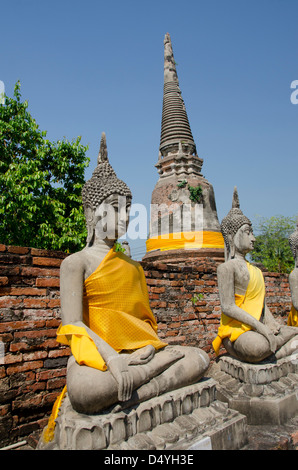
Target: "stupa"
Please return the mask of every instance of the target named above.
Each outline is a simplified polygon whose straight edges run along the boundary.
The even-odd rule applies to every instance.
[[[172,258],[176,259],[194,256],[224,256],[224,241],[220,230],[213,187],[201,173],[203,161],[197,154],[196,145],[193,137],[179,84],[170,36],[167,32],[164,39],[164,86],[160,144],[158,161],[156,165],[159,175],[159,179],[152,193],[149,235],[146,244],[146,254],[143,260],[168,259]]]

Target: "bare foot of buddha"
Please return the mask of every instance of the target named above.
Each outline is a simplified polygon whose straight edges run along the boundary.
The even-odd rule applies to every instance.
[[[141,348],[129,355],[128,364],[129,365],[134,365],[145,364],[147,363],[154,357],[155,353],[155,349],[152,345],[148,345],[142,348]]]

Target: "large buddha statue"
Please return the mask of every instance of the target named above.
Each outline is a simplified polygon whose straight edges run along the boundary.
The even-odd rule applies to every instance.
[[[291,294],[292,304],[291,310],[288,317],[288,326],[298,327],[298,220],[297,222],[296,230],[291,234],[289,238],[289,242],[293,255],[295,262],[295,266],[289,276],[289,282]]]
[[[235,187],[234,191],[232,208],[226,217],[222,220],[221,228],[225,243],[225,262],[218,267],[218,285],[222,314],[217,336],[213,343],[214,350],[218,354],[222,343],[228,354],[245,362],[258,363],[271,356],[278,359],[291,355],[294,351],[298,338],[297,329],[290,326],[283,326],[276,321],[266,304],[264,279],[261,270],[249,263],[246,259],[246,255],[253,250],[255,239],[253,233],[251,221],[241,212],[237,191]]]
[[[169,346],[157,336],[157,324],[149,305],[149,297],[144,273],[141,265],[114,248],[115,241],[126,233],[132,196],[130,190],[124,182],[118,179],[108,160],[105,134],[102,135],[97,167],[91,178],[83,187],[82,196],[88,231],[87,244],[83,250],[67,257],[61,264],[60,281],[60,290],[62,323],[57,332],[57,341],[69,345],[72,353],[68,361],[66,390],[74,411],[86,414],[98,414],[107,409],[111,410],[131,404],[135,404],[164,393],[199,381],[209,365],[208,354],[197,348]]]

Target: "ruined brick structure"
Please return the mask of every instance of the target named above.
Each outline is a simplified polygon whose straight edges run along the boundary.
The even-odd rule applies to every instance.
[[[56,343],[56,331],[60,321],[59,294],[59,268],[62,261],[67,255],[61,252],[0,245],[0,346],[5,349],[5,357],[0,357],[0,447],[20,440],[40,431],[45,425],[55,399],[65,384],[67,359],[69,355],[69,348]],[[141,262],[146,275],[151,307],[158,321],[159,336],[171,344],[177,344],[197,346],[205,350],[213,358],[211,343],[216,334],[220,316],[220,308],[217,285],[216,266],[224,259],[207,257],[195,258],[189,257],[187,261],[179,260],[176,253],[176,260],[171,259]],[[285,324],[291,301],[287,275],[264,272],[267,294],[268,305],[281,322]]]

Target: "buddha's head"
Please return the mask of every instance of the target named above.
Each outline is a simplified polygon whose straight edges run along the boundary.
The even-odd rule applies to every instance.
[[[90,180],[85,183],[82,190],[82,198],[88,234],[87,235],[87,246],[92,246],[95,236],[100,239],[115,240],[126,233],[129,219],[129,213],[132,197],[131,191],[125,183],[117,178],[116,174],[109,162],[105,134],[103,133],[101,139],[97,165]]]
[[[235,186],[233,195],[232,208],[226,217],[222,221],[221,226],[221,230],[225,243],[225,252],[226,260],[232,259],[237,251],[245,255],[253,249],[255,240],[253,233],[251,221],[241,212],[237,189]]]
[[[298,218],[297,220],[296,228],[295,230],[288,238],[291,250],[293,254],[294,260],[295,258],[295,264],[297,268],[298,262],[298,222]]]

